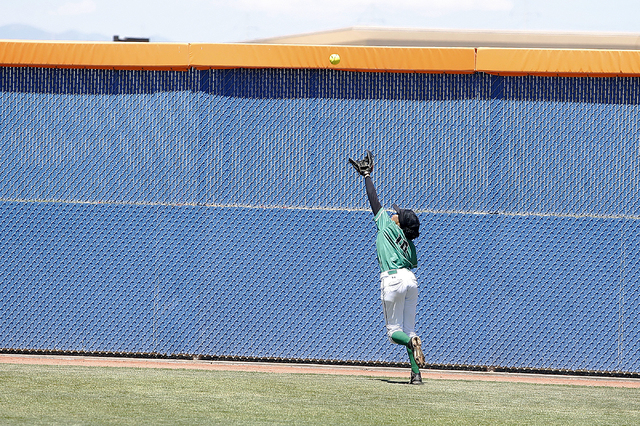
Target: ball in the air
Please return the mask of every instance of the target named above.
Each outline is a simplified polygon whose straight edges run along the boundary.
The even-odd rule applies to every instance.
[[[339,64],[340,60],[340,56],[337,54],[331,54],[329,58],[330,63],[334,65],[335,65]]]

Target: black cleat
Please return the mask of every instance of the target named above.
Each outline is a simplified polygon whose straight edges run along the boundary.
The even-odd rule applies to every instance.
[[[410,347],[413,351],[413,354],[416,362],[419,366],[424,367],[425,363],[425,358],[423,352],[421,348],[421,339],[417,336],[415,336],[410,339]]]
[[[415,374],[412,370],[411,374],[411,378],[409,384],[416,385],[423,385],[423,383],[420,372],[416,373]]]

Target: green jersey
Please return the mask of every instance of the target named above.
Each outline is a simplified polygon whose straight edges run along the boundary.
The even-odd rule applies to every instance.
[[[402,268],[411,269],[417,267],[417,258],[415,246],[412,241],[408,240],[401,229],[396,223],[392,221],[389,215],[384,209],[380,209],[374,219],[378,230],[376,241],[377,256],[381,272]]]

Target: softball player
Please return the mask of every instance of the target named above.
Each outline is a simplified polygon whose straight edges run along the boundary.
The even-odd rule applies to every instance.
[[[418,295],[417,280],[411,269],[417,267],[417,256],[413,240],[419,236],[420,221],[412,210],[400,209],[395,203],[393,207],[396,213],[390,217],[381,206],[370,175],[373,170],[373,156],[369,150],[362,161],[349,160],[359,174],[365,178],[365,185],[367,194],[377,228],[376,247],[378,261],[381,273],[381,294],[387,334],[391,342],[406,346],[411,365],[411,373],[410,384],[423,384],[418,365],[424,365],[425,361],[419,336],[415,332],[415,320]]]

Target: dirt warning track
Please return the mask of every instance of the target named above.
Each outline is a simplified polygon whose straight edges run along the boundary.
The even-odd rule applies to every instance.
[[[0,354],[0,364],[18,364],[70,366],[148,368],[169,369],[191,369],[206,370],[281,373],[316,374],[348,375],[399,378],[409,378],[409,368],[370,367],[364,366],[343,366],[307,364],[221,361],[171,359],[159,359],[81,356]],[[640,379],[626,378],[514,373],[458,371],[422,369],[423,380],[457,380],[528,383],[631,388],[640,388]]]

